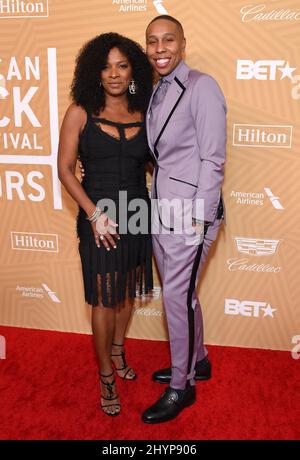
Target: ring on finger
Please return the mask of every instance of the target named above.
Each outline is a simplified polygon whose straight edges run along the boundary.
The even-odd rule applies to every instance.
[[[104,240],[104,236],[102,235],[100,235],[100,240]]]

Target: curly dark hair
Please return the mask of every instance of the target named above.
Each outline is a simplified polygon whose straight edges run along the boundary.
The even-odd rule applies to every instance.
[[[105,95],[103,89],[99,85],[101,71],[106,67],[108,55],[112,48],[116,48],[127,57],[132,67],[133,78],[136,85],[136,94],[132,95],[127,92],[128,100],[128,110],[131,112],[139,111],[145,113],[148,105],[152,90],[153,71],[144,51],[140,45],[134,41],[117,33],[110,32],[99,35],[86,43],[81,49],[76,59],[76,65],[73,79],[71,87],[71,96],[74,102],[84,108],[87,113],[99,115],[100,110],[103,110],[105,106]]]

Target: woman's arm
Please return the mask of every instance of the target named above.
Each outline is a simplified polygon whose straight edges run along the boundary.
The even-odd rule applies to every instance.
[[[81,184],[75,175],[76,164],[78,151],[79,136],[86,122],[87,116],[85,111],[79,106],[73,103],[69,107],[66,113],[61,127],[58,154],[58,176],[65,188],[71,196],[87,214],[88,217],[95,211],[95,205],[89,198],[85,192]]]

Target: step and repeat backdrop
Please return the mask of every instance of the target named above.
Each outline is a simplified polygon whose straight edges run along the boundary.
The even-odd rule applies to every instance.
[[[128,36],[145,46],[145,26],[155,15],[167,13],[177,17],[183,23],[187,40],[186,60],[189,65],[214,76],[222,88],[228,104],[228,155],[223,192],[226,208],[226,222],[210,255],[199,292],[204,314],[206,343],[211,344],[290,350],[295,336],[300,333],[300,227],[299,223],[300,205],[300,5],[298,1],[202,0],[48,0],[0,0],[0,239],[1,287],[0,324],[33,328],[90,333],[90,307],[85,305],[75,226],[77,207],[59,184],[56,165],[59,130],[64,113],[69,103],[69,92],[76,56],[83,43],[100,33],[114,31]],[[153,295],[137,299],[128,333],[129,337],[166,340],[167,336],[160,283],[156,274]]]

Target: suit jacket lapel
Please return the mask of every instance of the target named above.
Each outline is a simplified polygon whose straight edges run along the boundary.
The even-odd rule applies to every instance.
[[[165,130],[170,119],[186,89],[184,84],[188,77],[190,69],[183,61],[182,64],[175,77],[170,84],[171,85],[166,95],[161,108],[158,115],[158,121],[157,125],[159,128],[157,133],[155,133],[155,141],[153,145],[152,140],[153,136],[150,136],[150,132],[149,119],[151,106],[153,99],[153,97],[158,87],[159,82],[155,85],[152,94],[149,104],[147,113],[146,118],[146,125],[150,149],[155,159],[158,157],[156,147],[160,138]]]
[[[159,126],[159,131],[156,138],[154,145],[154,152],[156,149],[156,147],[160,138],[163,134],[167,126],[169,121],[172,116],[184,93],[186,89],[185,83],[188,79],[190,68],[182,61],[178,69],[164,100],[160,111],[158,116],[159,118],[157,126]]]
[[[176,76],[171,84],[165,97],[163,101],[161,109],[159,112],[157,125],[159,128],[154,145],[154,150],[167,125],[183,94],[185,90],[184,86]]]

